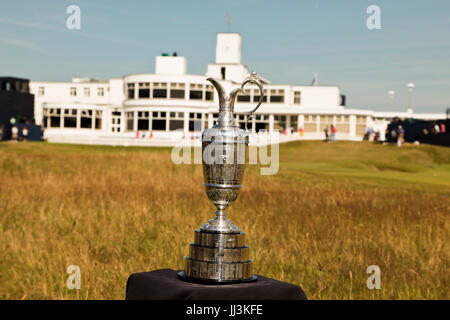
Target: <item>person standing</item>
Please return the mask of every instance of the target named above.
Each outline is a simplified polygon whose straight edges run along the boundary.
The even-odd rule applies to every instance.
[[[435,122],[434,129],[434,134],[439,134],[440,132],[440,128],[438,124],[436,123]]]
[[[397,131],[393,129],[390,131],[390,134],[392,141],[397,141],[398,139],[397,135]]]
[[[400,125],[399,124],[397,131],[397,146],[400,147],[401,147],[401,146],[404,141],[404,130],[402,126]]]
[[[11,134],[12,138],[13,141],[17,141],[18,139],[18,134],[19,130],[18,130],[17,126],[13,126],[11,130]]]
[[[379,142],[380,140],[380,134],[381,134],[379,130],[378,129],[375,133],[374,140],[375,142]]]
[[[331,141],[334,142],[336,141],[336,133],[337,131],[335,126],[333,125],[331,125]]]
[[[22,137],[24,142],[26,142],[28,138],[28,129],[26,125],[24,125],[22,129]]]
[[[329,140],[329,135],[328,126],[325,126],[324,130],[325,138],[325,142],[328,142]]]

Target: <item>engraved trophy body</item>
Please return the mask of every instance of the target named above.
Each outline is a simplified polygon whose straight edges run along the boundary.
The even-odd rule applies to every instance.
[[[204,183],[208,197],[216,206],[215,217],[195,231],[194,243],[189,244],[189,256],[185,258],[185,270],[179,272],[179,277],[184,280],[205,283],[234,283],[254,281],[258,278],[252,274],[252,261],[249,257],[249,247],[245,245],[245,234],[227,218],[225,210],[238,196],[244,176],[246,148],[248,144],[248,133],[234,124],[234,103],[238,93],[243,91],[244,86],[248,83],[258,85],[260,92],[260,99],[255,108],[248,113],[247,122],[262,103],[264,91],[261,83],[256,73],[252,72],[243,82],[240,87],[232,91],[227,95],[221,84],[214,79],[208,78],[217,90],[219,99],[219,112],[217,124],[211,128],[204,130],[202,134],[202,159]]]

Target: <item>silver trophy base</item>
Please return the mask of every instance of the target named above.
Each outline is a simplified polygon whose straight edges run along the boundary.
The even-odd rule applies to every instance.
[[[245,245],[245,234],[242,232],[213,232],[201,230],[196,230],[194,243],[190,244],[189,256],[185,258],[185,266],[184,271],[179,272],[179,277],[186,281],[190,282],[220,284],[248,282],[254,281],[258,278],[252,274],[252,268],[253,262],[249,257],[249,247]]]

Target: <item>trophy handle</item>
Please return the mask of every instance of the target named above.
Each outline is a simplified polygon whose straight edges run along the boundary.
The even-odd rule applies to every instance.
[[[256,72],[252,71],[251,73],[244,81],[241,85],[241,90],[245,95],[244,86],[248,83],[252,83],[257,85],[259,89],[260,93],[260,97],[259,101],[256,106],[252,110],[247,113],[247,118],[245,124],[245,128],[247,131],[247,127],[248,121],[254,117],[254,115],[253,115],[260,106],[262,104],[264,96],[264,91],[263,86]]]

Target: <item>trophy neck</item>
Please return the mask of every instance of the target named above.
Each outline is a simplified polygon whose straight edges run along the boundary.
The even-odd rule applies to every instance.
[[[218,123],[223,127],[230,127],[233,123],[234,121],[233,108],[230,104],[227,103],[226,105],[220,106],[218,118]]]

